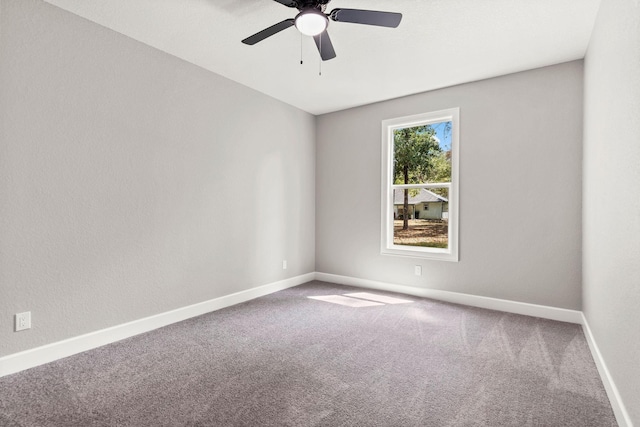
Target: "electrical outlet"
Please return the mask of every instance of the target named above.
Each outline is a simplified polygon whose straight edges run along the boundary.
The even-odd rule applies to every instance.
[[[283,270],[286,270],[287,268],[287,260],[283,260],[282,262],[282,266]]]
[[[29,312],[25,312],[21,313],[17,313],[15,316],[15,330],[16,332],[28,329],[32,328],[31,327],[31,313]]]
[[[420,265],[416,265],[414,268],[414,272],[416,276],[421,276],[422,274],[422,267]]]

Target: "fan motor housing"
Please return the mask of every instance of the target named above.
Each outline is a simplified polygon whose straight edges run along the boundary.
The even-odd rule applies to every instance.
[[[313,8],[322,11],[320,12],[325,12],[327,5],[331,0],[296,0],[296,4],[297,4],[296,8],[300,10],[309,8]]]

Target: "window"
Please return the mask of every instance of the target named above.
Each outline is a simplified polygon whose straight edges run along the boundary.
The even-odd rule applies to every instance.
[[[381,250],[383,254],[408,256],[453,261],[458,261],[458,170],[459,148],[459,108],[454,108],[440,111],[382,121],[382,237]]]

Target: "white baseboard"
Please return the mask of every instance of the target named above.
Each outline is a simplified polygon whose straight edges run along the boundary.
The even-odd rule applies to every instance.
[[[315,279],[315,273],[306,274],[260,286],[203,302],[133,321],[53,343],[0,358],[0,377],[21,371],[111,343],[181,321],[260,297],[281,290],[296,286]]]
[[[611,375],[601,354],[597,345],[586,318],[582,314],[582,322],[583,330],[597,368],[608,396],[610,402],[619,427],[633,427],[633,424]]]
[[[338,275],[316,272],[315,279],[343,285],[354,286],[400,293],[438,300],[453,303],[505,312],[518,314],[577,324],[582,324],[582,315],[581,311],[546,306],[513,301],[453,292],[408,286]]]

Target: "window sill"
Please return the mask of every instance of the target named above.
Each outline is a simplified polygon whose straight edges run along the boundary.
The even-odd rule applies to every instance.
[[[459,260],[457,253],[453,253],[450,249],[426,248],[413,247],[409,248],[407,246],[393,245],[390,247],[384,247],[380,250],[382,255],[393,256],[397,256],[444,261],[454,262],[458,262]]]

